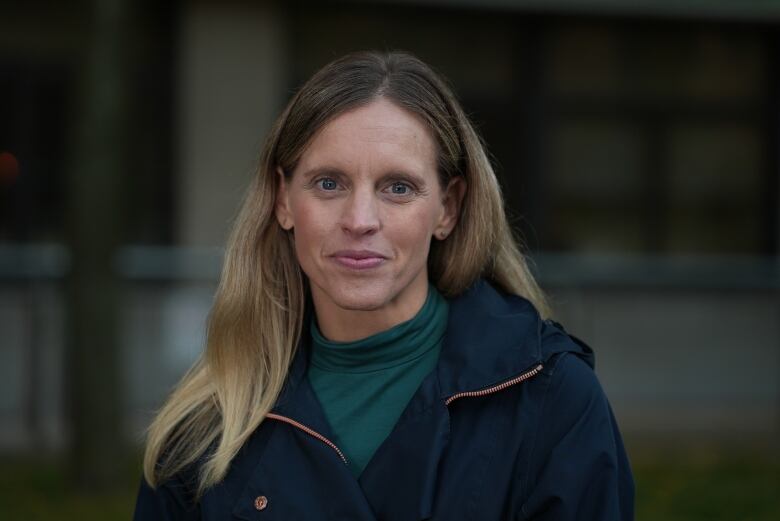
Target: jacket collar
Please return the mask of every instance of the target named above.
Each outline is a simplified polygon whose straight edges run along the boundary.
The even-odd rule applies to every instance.
[[[427,391],[418,407],[425,407],[433,400],[447,398],[458,393],[483,389],[508,380],[538,365],[556,351],[572,350],[573,342],[567,342],[558,350],[554,344],[542,350],[543,323],[537,311],[529,301],[521,297],[501,292],[484,279],[480,279],[466,291],[450,301],[448,324],[436,370],[436,385],[423,385],[420,390]],[[286,384],[273,412],[315,423],[310,427],[327,429],[327,422],[321,414],[313,414],[309,406],[317,400],[307,382],[306,373],[309,361],[310,343],[309,320],[304,319],[301,341],[289,371]]]

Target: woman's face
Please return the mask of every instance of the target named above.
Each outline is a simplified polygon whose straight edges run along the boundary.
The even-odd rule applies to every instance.
[[[305,150],[290,178],[282,176],[275,214],[281,226],[294,232],[296,255],[309,280],[315,306],[320,319],[323,311],[354,310],[369,311],[392,310],[394,315],[410,317],[421,306],[428,291],[427,259],[432,237],[441,239],[453,230],[465,187],[458,177],[443,191],[438,177],[436,143],[425,123],[412,113],[383,98],[338,115],[318,132]]]

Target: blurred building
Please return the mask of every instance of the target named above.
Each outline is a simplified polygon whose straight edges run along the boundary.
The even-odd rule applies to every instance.
[[[160,5],[136,1],[127,19],[126,78],[128,129],[125,160],[122,176],[122,237],[112,265],[121,282],[120,355],[126,431],[134,440],[164,396],[202,348],[204,324],[219,271],[220,251],[266,132],[294,89],[321,65],[350,49],[409,49],[447,76],[488,144],[513,218],[562,323],[596,349],[598,373],[628,437],[662,442],[690,437],[742,442],[776,439],[780,432],[780,91],[780,5],[771,2],[550,0],[458,0],[339,2],[192,1]],[[79,118],[82,69],[95,28],[90,3],[40,2],[5,7],[0,18],[0,152],[8,153],[0,164],[0,448],[61,447],[67,435],[65,308],[70,249],[67,238],[74,121]]]

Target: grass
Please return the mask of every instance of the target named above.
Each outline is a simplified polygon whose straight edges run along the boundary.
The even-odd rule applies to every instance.
[[[637,493],[636,502],[636,520],[641,521],[774,521],[780,519],[780,464],[775,447],[768,447],[772,452],[754,452],[749,454],[705,447],[684,450],[632,451],[632,461]]]
[[[735,453],[727,450],[699,448],[695,450],[666,449],[644,450],[632,448],[631,455],[637,489],[636,521],[767,521],[780,519],[780,462],[776,456],[769,457],[764,453]],[[0,459],[0,520],[49,521],[55,519],[62,521],[122,520],[131,518],[140,474],[140,465],[136,457],[126,465],[125,479],[109,492],[91,493],[76,490],[69,484],[64,466],[58,460],[16,457]]]
[[[0,520],[9,521],[50,521],[54,519],[61,521],[98,521],[131,519],[140,477],[140,465],[135,457],[131,463],[123,465],[123,477],[121,482],[100,491],[86,491],[78,489],[69,481],[65,464],[57,458],[15,457],[0,459]]]

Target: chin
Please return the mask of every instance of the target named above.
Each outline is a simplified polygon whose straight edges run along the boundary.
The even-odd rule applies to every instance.
[[[335,304],[343,309],[354,311],[373,311],[384,307],[390,299],[387,291],[383,291],[376,288],[364,288],[349,290],[345,288],[332,292],[328,292],[328,295]]]
[[[352,311],[372,311],[380,309],[389,303],[395,297],[392,284],[388,284],[384,281],[339,281],[335,279],[326,284],[318,284],[319,289],[339,308]]]

